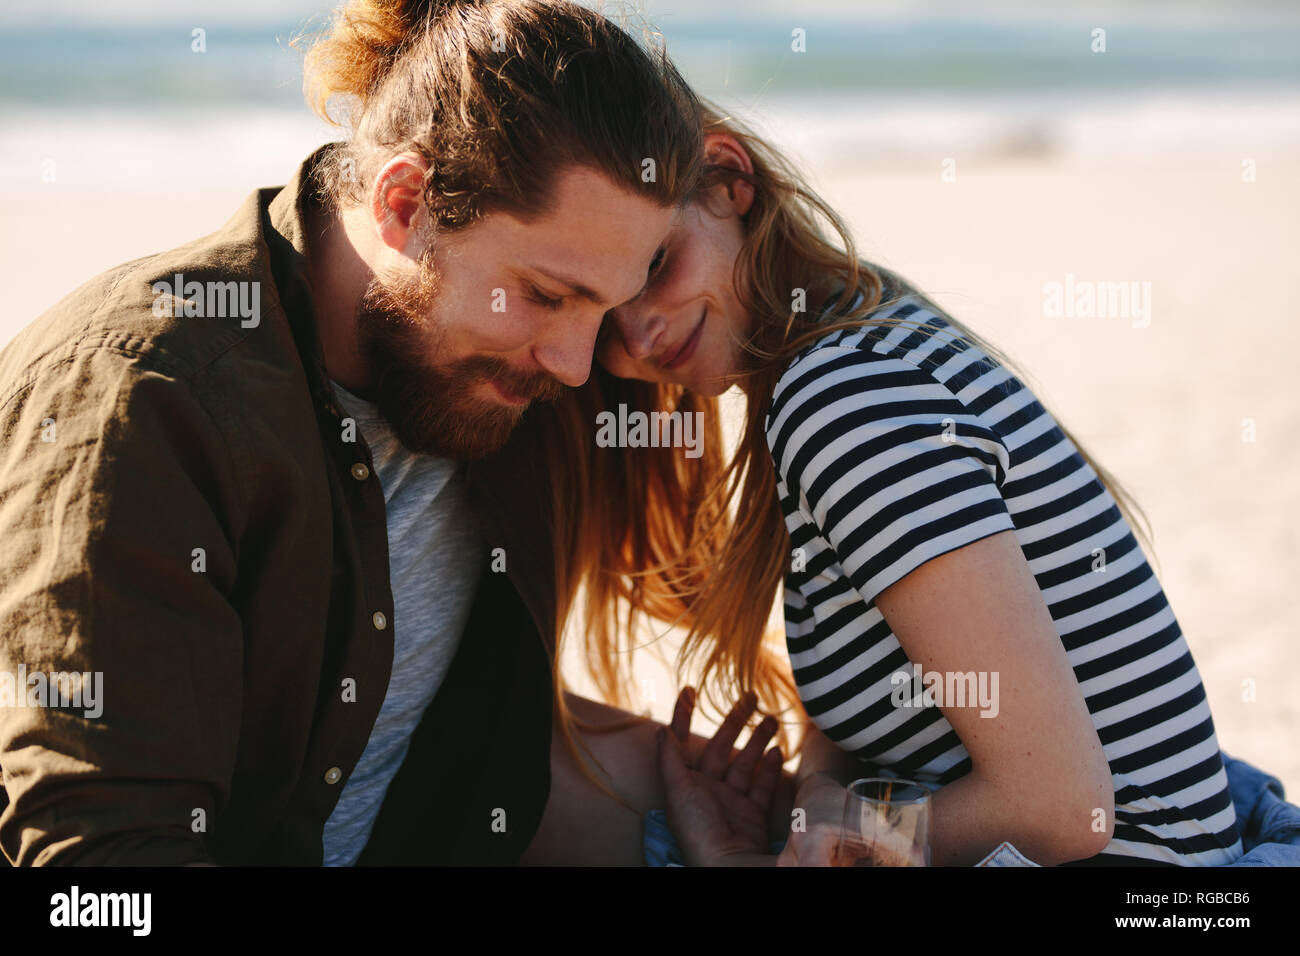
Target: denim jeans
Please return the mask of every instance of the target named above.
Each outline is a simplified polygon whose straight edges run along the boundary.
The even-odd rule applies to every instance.
[[[1241,760],[1233,758],[1224,752],[1222,756],[1243,844],[1244,855],[1229,866],[1300,866],[1300,807],[1285,801],[1284,787],[1278,779]],[[685,866],[680,849],[668,826],[663,810],[652,810],[645,816],[645,862],[650,866]],[[1004,842],[976,865],[990,867],[1015,866],[1038,866],[1022,855],[1010,844]],[[784,840],[770,845],[771,852],[779,853],[784,846]]]
[[[1225,753],[1223,757],[1245,854],[1230,866],[1300,866],[1300,808],[1286,801],[1284,787],[1278,779],[1243,761],[1232,758]]]

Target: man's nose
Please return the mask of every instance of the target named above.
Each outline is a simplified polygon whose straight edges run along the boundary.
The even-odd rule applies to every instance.
[[[624,349],[630,358],[637,361],[645,360],[656,352],[658,340],[666,325],[664,318],[659,311],[643,307],[628,305],[613,310],[611,314],[623,344]]]
[[[563,384],[575,388],[584,384],[588,379],[594,358],[595,342],[604,318],[604,312],[597,309],[585,310],[584,315],[570,315],[561,323],[553,323],[533,348],[534,358],[543,369]]]

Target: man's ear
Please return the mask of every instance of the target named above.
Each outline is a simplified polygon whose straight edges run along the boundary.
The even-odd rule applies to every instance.
[[[415,258],[420,252],[419,238],[422,234],[428,217],[423,194],[423,180],[429,165],[418,153],[406,152],[393,157],[380,169],[370,193],[370,214],[376,234],[385,245],[397,252]]]
[[[748,153],[738,140],[726,133],[716,132],[706,134],[704,138],[704,150],[705,162],[710,165],[733,169],[749,174],[753,174],[753,163]],[[744,179],[737,177],[728,180],[728,200],[732,209],[737,215],[742,217],[747,214],[753,202],[754,194],[754,187]]]

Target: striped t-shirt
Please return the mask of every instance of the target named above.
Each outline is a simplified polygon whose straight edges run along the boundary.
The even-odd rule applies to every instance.
[[[1056,626],[1108,760],[1115,788],[1115,838],[1092,862],[1221,865],[1242,855],[1236,817],[1204,688],[1172,609],[1116,502],[1049,413],[1008,369],[966,340],[927,303],[913,296],[886,305],[875,313],[926,325],[933,336],[902,325],[832,331],[801,352],[780,377],[765,426],[793,552],[785,588],[787,644],[802,703],[819,729],[842,748],[885,773],[942,786],[970,772],[972,761],[958,736],[937,706],[896,706],[900,698],[914,703],[914,668],[873,601],[879,593],[934,557],[1003,531],[1014,531]]]

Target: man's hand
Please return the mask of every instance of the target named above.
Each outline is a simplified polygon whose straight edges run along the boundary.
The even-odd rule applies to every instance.
[[[666,814],[669,827],[679,842],[688,864],[699,866],[734,865],[771,865],[775,860],[768,848],[768,816],[783,760],[779,747],[763,752],[779,725],[773,716],[765,717],[738,755],[732,746],[758,704],[751,692],[735,706],[695,761],[689,760],[686,752],[695,697],[693,688],[685,688],[679,696],[670,728],[658,731],[658,761],[667,796]]]

